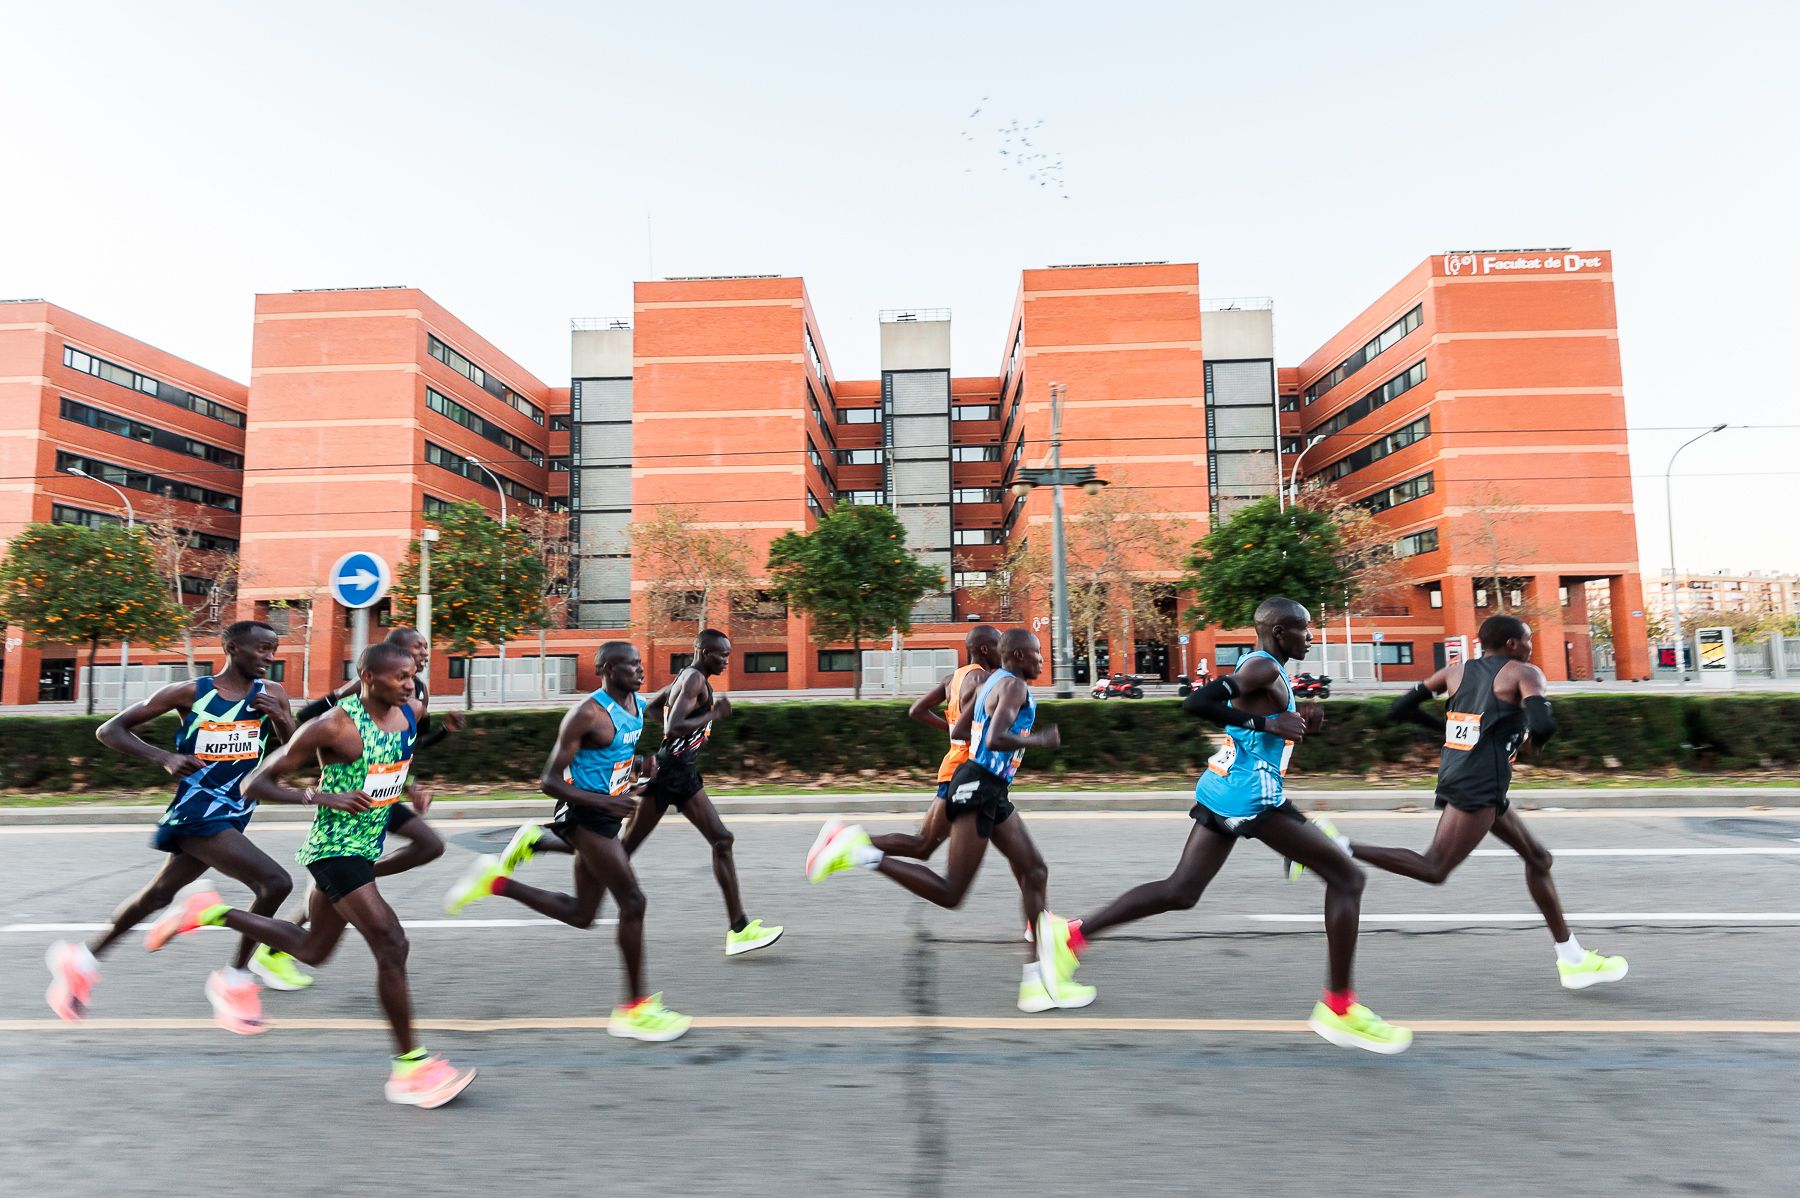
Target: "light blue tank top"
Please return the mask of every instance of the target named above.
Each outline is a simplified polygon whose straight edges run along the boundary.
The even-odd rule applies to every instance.
[[[643,729],[642,705],[634,701],[637,712],[628,711],[602,688],[590,697],[608,712],[614,727],[614,736],[610,745],[603,749],[583,747],[577,751],[569,768],[571,782],[584,790],[616,796],[627,792],[635,779],[635,750]]]
[[[1227,742],[1208,760],[1206,770],[1196,784],[1195,800],[1225,817],[1247,817],[1283,802],[1283,777],[1294,745],[1277,734],[1232,726],[1225,727]],[[1259,649],[1240,659],[1237,669],[1259,655],[1273,661],[1288,691],[1288,712],[1297,710],[1291,679],[1279,660]]]
[[[1005,669],[995,670],[979,690],[972,709],[971,747],[969,759],[993,774],[1009,781],[1015,776],[1026,750],[1001,751],[988,747],[988,732],[989,714],[986,703],[990,694],[1002,680],[1017,677]],[[1016,735],[1030,731],[1034,724],[1036,704],[1027,687],[1026,697],[1008,731]]]

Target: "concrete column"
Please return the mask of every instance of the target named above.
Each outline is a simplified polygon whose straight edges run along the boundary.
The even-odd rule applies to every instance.
[[[1550,681],[1569,681],[1570,638],[1565,634],[1563,609],[1560,604],[1560,575],[1535,575],[1531,582],[1531,592],[1528,596],[1535,618],[1527,621],[1534,624],[1535,662]]]
[[[35,704],[38,700],[38,682],[42,655],[40,651],[24,646],[24,630],[16,626],[5,629],[6,643],[4,658],[4,680],[0,690],[0,702],[8,705]]]
[[[1615,576],[1608,581],[1616,669],[1619,680],[1644,681],[1651,677],[1650,650],[1645,626],[1643,593],[1641,577],[1634,573]]]
[[[1468,652],[1471,657],[1479,655],[1478,631],[1480,622],[1480,614],[1474,604],[1474,587],[1472,578],[1462,575],[1450,575],[1441,580],[1443,603],[1440,613],[1443,623],[1443,637],[1466,636],[1468,643]]]

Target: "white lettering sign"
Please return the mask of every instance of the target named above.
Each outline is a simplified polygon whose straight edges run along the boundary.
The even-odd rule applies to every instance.
[[[1466,253],[1445,255],[1443,261],[1444,274],[1451,276],[1525,272],[1557,272],[1566,274],[1603,269],[1603,259],[1599,255],[1574,252],[1554,253],[1490,254]]]

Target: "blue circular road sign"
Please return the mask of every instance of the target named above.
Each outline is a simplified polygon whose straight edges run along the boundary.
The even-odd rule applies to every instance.
[[[335,600],[346,608],[357,609],[372,606],[386,596],[392,580],[390,565],[379,555],[364,551],[356,551],[342,555],[331,570],[328,582]]]

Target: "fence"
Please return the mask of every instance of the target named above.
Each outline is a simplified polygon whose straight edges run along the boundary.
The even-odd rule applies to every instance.
[[[903,693],[916,694],[926,692],[945,675],[955,670],[959,664],[957,651],[950,649],[901,650],[898,666],[899,690]],[[862,658],[864,691],[893,691],[893,652],[865,650]]]
[[[142,701],[170,683],[186,680],[189,676],[185,664],[132,665],[125,668],[124,688],[125,692],[124,704],[120,701],[121,669],[117,664],[109,666],[96,663],[93,684],[96,711],[116,710],[125,705]],[[84,661],[77,670],[77,698],[85,702],[81,688],[87,681],[87,671]],[[204,664],[197,664],[196,673],[204,673],[206,668]]]
[[[466,685],[470,688],[474,704],[540,699],[539,675],[541,665],[544,679],[541,697],[548,699],[568,697],[576,693],[576,658],[572,656],[553,656],[542,658],[535,656],[508,657],[505,662],[505,695],[501,694],[500,658],[482,657],[469,659]]]

